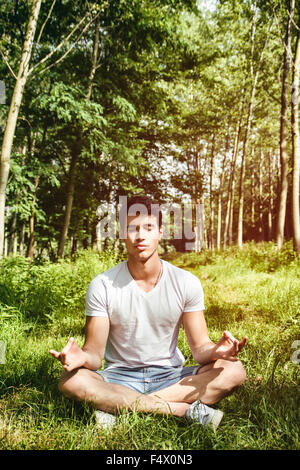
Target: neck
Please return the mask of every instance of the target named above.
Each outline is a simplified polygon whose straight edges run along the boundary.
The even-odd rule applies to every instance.
[[[159,257],[157,251],[151,255],[147,260],[140,260],[132,257],[128,257],[128,268],[131,274],[135,279],[147,281],[152,280],[155,275],[157,276],[161,268],[161,262]]]

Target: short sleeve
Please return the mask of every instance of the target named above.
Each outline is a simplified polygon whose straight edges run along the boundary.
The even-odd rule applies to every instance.
[[[88,287],[86,295],[85,308],[85,316],[91,316],[108,317],[107,298],[107,291],[102,279],[98,278],[94,278],[90,283]]]
[[[190,312],[203,310],[205,309],[204,300],[204,294],[200,279],[191,273],[188,273],[186,280],[186,287],[185,291],[186,293],[185,299],[184,312]]]

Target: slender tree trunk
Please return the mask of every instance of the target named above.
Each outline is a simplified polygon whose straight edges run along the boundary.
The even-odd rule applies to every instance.
[[[65,211],[63,225],[61,232],[58,250],[58,257],[63,259],[64,253],[64,247],[68,232],[70,222],[73,203],[75,187],[76,167],[79,156],[81,152],[81,148],[82,142],[80,137],[79,141],[77,138],[77,146],[73,149],[70,166],[67,193],[66,209]],[[97,66],[97,62],[99,42],[99,32],[100,24],[98,18],[95,24],[95,33],[93,47],[93,52],[92,61],[87,92],[87,100],[91,100],[92,88],[93,82]]]
[[[248,145],[252,124],[253,110],[257,84],[258,79],[262,63],[263,56],[268,42],[268,37],[267,35],[260,56],[256,72],[254,74],[254,51],[257,16],[257,0],[254,1],[254,12],[252,24],[251,45],[251,64],[250,68],[251,78],[251,90],[246,127],[243,145],[243,150],[240,175],[239,194],[238,228],[237,241],[239,247],[242,248],[243,244],[243,227],[244,205],[244,189],[245,169],[248,150]]]
[[[86,235],[82,242],[83,243],[83,247],[84,249],[88,249],[89,245],[89,218],[90,217],[86,216],[83,222],[83,227]]]
[[[251,238],[254,239],[255,223],[255,178],[254,163],[252,160],[251,175]]]
[[[39,175],[38,175],[35,180],[34,191],[34,197],[32,211],[31,209],[31,214],[29,220],[29,240],[28,245],[27,256],[32,262],[34,255],[34,249],[35,235],[34,231],[35,211],[35,207],[36,195],[39,182]]]
[[[238,121],[235,137],[233,150],[231,167],[229,180],[228,187],[228,194],[226,211],[225,222],[224,234],[223,245],[225,249],[227,245],[227,240],[229,237],[229,231],[231,235],[229,244],[232,244],[232,223],[233,201],[234,186],[236,163],[242,125],[243,111],[243,103],[242,106],[239,122]],[[230,229],[230,224],[231,226],[231,232]]]
[[[63,258],[64,254],[64,248],[70,223],[72,207],[73,203],[75,188],[75,178],[76,174],[75,171],[81,148],[81,144],[75,143],[72,150],[72,154],[69,173],[68,178],[67,190],[66,207],[65,211],[63,224],[61,232],[58,250],[58,257]]]
[[[235,179],[233,179],[232,184],[232,196],[231,200],[229,217],[228,234],[228,242],[231,247],[233,244],[233,221],[234,207],[234,203],[235,185]]]
[[[237,244],[241,249],[243,245],[243,226],[244,204],[244,184],[245,174],[246,160],[248,152],[249,138],[251,130],[252,124],[253,111],[256,89],[257,82],[258,78],[258,72],[257,70],[252,87],[251,94],[248,109],[247,121],[243,143],[243,149],[241,165],[240,173],[239,190],[239,199],[238,222]]]
[[[259,222],[258,232],[259,236],[258,237],[259,241],[263,241],[263,189],[263,164],[264,154],[262,149],[260,150],[259,169],[259,218],[258,216]]]
[[[13,217],[11,226],[9,242],[8,247],[8,254],[14,251],[14,247],[16,236],[17,217],[17,215],[16,210],[13,215]]]
[[[92,62],[92,66],[90,72],[89,78],[89,82],[87,96],[87,100],[91,100],[92,91],[94,78],[95,76],[97,65],[99,45],[99,37],[100,25],[100,21],[99,17],[98,17],[95,24],[95,31],[93,51]],[[83,245],[85,249],[87,249],[89,245],[89,220],[87,216],[84,221],[84,227],[86,234],[86,236],[83,241]]]
[[[268,210],[268,241],[271,241],[273,238],[273,210],[274,206],[273,185],[274,164],[274,160],[272,157],[271,151],[269,151],[268,154],[268,179],[269,189]]]
[[[91,100],[92,91],[93,83],[97,66],[98,57],[99,43],[100,20],[99,17],[98,17],[95,24],[95,32],[93,49],[92,64],[89,77],[89,82],[87,96],[87,100]]]
[[[229,147],[229,140],[230,128],[226,137],[226,142],[221,172],[220,178],[220,182],[218,194],[218,208],[217,229],[217,249],[220,250],[221,246],[221,239],[222,217],[222,198],[223,186],[224,178],[225,166],[227,154]]]
[[[72,257],[77,251],[78,242],[77,238],[73,237],[72,238],[72,242],[71,253]]]
[[[41,0],[33,0],[32,7],[21,57],[18,73],[12,98],[8,114],[2,145],[0,167],[0,258],[3,252],[4,228],[4,215],[6,195],[6,189],[10,165],[10,157],[12,148],[16,125],[24,89],[27,79],[32,48],[38,18],[41,4]]]
[[[209,248],[213,250],[214,248],[214,211],[213,190],[213,176],[214,166],[215,144],[215,137],[213,136],[211,153],[210,164],[210,181],[209,185],[210,189],[210,206],[209,227]]]
[[[294,250],[298,253],[300,253],[300,224],[299,201],[299,192],[300,170],[300,143],[299,120],[299,95],[300,73],[300,33],[298,29],[297,41],[293,69],[293,81],[292,104],[292,158],[293,163],[292,176],[292,216],[293,238],[293,242]]]
[[[286,216],[286,210],[288,187],[289,158],[287,148],[288,136],[287,138],[288,128],[287,112],[288,104],[288,81],[290,65],[291,43],[291,25],[294,15],[295,0],[291,0],[289,16],[287,23],[286,37],[284,43],[283,67],[281,97],[281,108],[280,131],[280,141],[279,145],[280,151],[280,165],[281,169],[280,178],[280,191],[278,208],[276,230],[276,244],[278,249],[281,249],[284,239],[284,231]]]
[[[23,221],[21,225],[21,227],[19,239],[19,252],[20,256],[23,256],[24,244],[25,226],[25,221]]]

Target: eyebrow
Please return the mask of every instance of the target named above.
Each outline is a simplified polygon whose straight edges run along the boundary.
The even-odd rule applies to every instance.
[[[148,222],[150,223],[140,224],[129,224],[128,223],[127,228],[135,228],[141,225],[144,227],[146,226],[149,227],[155,227],[155,225],[156,224],[152,223]]]

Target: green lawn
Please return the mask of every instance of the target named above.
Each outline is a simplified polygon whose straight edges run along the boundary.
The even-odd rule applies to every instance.
[[[271,243],[257,246],[249,244],[240,252],[234,248],[218,253],[204,252],[200,254],[169,254],[165,259],[196,274],[201,280],[205,292],[207,321],[212,341],[217,341],[226,328],[239,338],[247,334],[249,341],[241,355],[248,377],[244,385],[232,395],[221,401],[217,406],[226,413],[217,433],[169,416],[131,414],[124,412],[113,431],[96,430],[91,406],[70,402],[58,393],[57,384],[62,368],[48,353],[50,348],[60,349],[72,335],[79,344],[83,344],[84,300],[87,284],[98,273],[114,265],[118,260],[109,255],[101,258],[93,252],[82,252],[75,261],[63,261],[57,264],[47,263],[30,267],[22,258],[3,259],[0,264],[0,340],[6,343],[6,364],[0,364],[0,449],[71,449],[135,450],[139,449],[172,450],[215,449],[299,449],[299,384],[300,356],[292,346],[294,341],[300,340],[299,322],[300,298],[300,261],[288,246],[279,254]],[[180,332],[179,345],[187,360],[186,365],[192,365],[193,361],[184,334]]]

